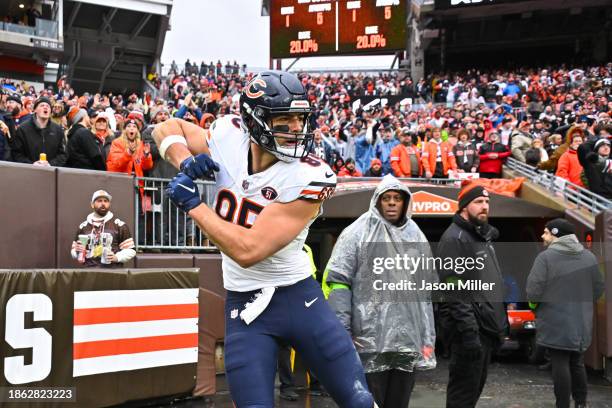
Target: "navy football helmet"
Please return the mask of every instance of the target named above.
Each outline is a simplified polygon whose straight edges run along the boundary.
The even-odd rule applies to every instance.
[[[308,154],[315,135],[310,131],[308,119],[313,110],[307,98],[307,93],[299,79],[293,74],[283,71],[264,71],[255,76],[244,89],[240,97],[240,109],[242,120],[242,125],[249,134],[252,140],[280,160],[288,162],[304,157]],[[286,126],[273,127],[273,121],[274,117],[296,114],[300,115],[303,125],[302,131],[298,133],[290,132]],[[286,146],[278,142],[278,138],[286,140],[295,138],[295,142]]]

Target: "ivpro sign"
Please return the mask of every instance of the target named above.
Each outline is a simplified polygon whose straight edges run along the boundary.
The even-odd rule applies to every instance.
[[[453,215],[458,209],[458,202],[454,200],[424,191],[419,191],[412,194],[411,201],[412,206],[411,210],[413,215]]]

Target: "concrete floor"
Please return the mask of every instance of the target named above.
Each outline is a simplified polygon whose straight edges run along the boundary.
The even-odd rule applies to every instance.
[[[554,398],[550,373],[537,370],[535,366],[520,362],[511,356],[493,362],[490,367],[488,380],[477,408],[535,408],[554,407]],[[445,390],[448,373],[447,368],[448,360],[439,360],[438,366],[435,370],[419,373],[411,400],[410,408],[430,408],[445,407]],[[612,385],[604,380],[599,373],[589,372],[589,407],[598,408],[612,407]],[[223,377],[219,377],[219,390],[212,403],[201,400],[176,401],[171,404],[156,405],[157,407],[194,408],[232,408],[231,399]],[[330,408],[338,406],[329,398],[309,396],[306,390],[302,389],[297,390],[301,397],[300,401],[290,402],[280,399],[276,390],[276,407],[283,408]]]

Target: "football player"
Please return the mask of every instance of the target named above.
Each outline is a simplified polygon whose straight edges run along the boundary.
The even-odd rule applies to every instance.
[[[311,278],[311,268],[306,254],[302,249],[309,227],[321,211],[321,203],[334,192],[336,176],[327,164],[308,154],[313,138],[308,119],[312,110],[302,83],[292,74],[280,71],[267,71],[259,74],[247,85],[240,97],[241,116],[226,115],[212,123],[208,140],[201,128],[181,120],[167,120],[153,131],[162,156],[182,171],[169,184],[166,192],[174,203],[196,221],[202,230],[221,250],[224,286],[227,291],[225,310],[225,368],[232,397],[237,407],[273,407],[278,338],[294,347],[340,407],[372,408],[374,403],[366,383],[363,369],[350,337],[328,305],[317,282]],[[202,203],[194,179],[213,176],[215,180],[215,199],[212,208]]]

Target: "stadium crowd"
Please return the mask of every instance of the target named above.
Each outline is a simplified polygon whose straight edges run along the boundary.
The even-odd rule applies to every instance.
[[[594,67],[562,67],[486,72],[472,70],[450,74],[433,74],[415,83],[401,72],[380,73],[324,74],[303,73],[301,77],[315,110],[310,119],[315,136],[310,152],[330,164],[340,177],[379,177],[390,173],[398,177],[455,178],[460,173],[478,173],[480,177],[500,178],[504,161],[510,156],[612,199],[612,166],[610,158],[612,99],[612,64]],[[56,86],[37,91],[23,82],[1,79],[0,122],[0,159],[39,165],[64,166],[167,178],[174,177],[176,170],[162,161],[151,135],[154,125],[171,117],[181,118],[208,129],[216,117],[239,113],[238,101],[243,88],[255,74],[236,63],[192,63],[188,60],[181,69],[173,62],[167,77],[157,82],[164,97],[154,97],[150,94],[77,94],[64,77]]]

